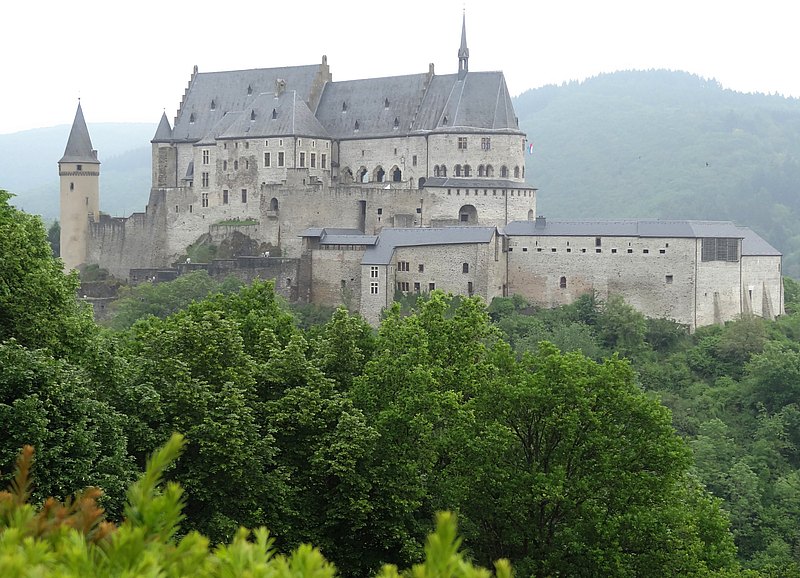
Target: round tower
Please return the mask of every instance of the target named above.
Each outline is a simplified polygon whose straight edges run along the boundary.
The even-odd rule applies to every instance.
[[[58,163],[60,180],[60,220],[61,234],[60,239],[61,257],[66,271],[73,269],[86,261],[90,222],[99,220],[99,175],[100,163],[97,157],[97,151],[93,149],[89,134],[79,102],[74,120],[64,154]]]

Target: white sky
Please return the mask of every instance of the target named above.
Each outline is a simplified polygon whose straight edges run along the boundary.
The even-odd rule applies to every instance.
[[[61,0],[17,1],[3,3],[0,67],[0,134],[33,128],[71,123],[80,96],[87,122],[157,122],[164,110],[172,121],[195,63],[202,72],[318,63],[326,53],[335,80],[426,72],[430,61],[439,74],[456,72],[462,9],[466,8],[470,70],[503,70],[512,95],[548,84],[559,84],[617,70],[662,68],[686,71],[717,80],[725,87],[745,92],[764,92],[800,97],[800,72],[795,62],[800,55],[799,4],[789,0],[447,0],[304,0],[215,0],[137,0],[129,2],[90,0],[74,3]]]

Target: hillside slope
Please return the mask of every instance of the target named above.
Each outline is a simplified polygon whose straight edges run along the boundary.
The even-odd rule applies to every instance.
[[[800,101],[777,96],[738,93],[721,88],[717,83],[682,72],[658,71],[631,71],[602,75],[588,80],[527,91],[514,100],[520,124],[535,148],[527,158],[527,179],[539,189],[537,212],[551,217],[572,218],[656,217],[661,218],[727,219],[752,227],[785,254],[784,272],[800,278]]]

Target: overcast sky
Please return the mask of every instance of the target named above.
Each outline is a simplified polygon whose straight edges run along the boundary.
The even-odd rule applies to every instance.
[[[662,68],[686,71],[717,80],[725,87],[745,92],[777,93],[800,98],[798,15],[800,6],[791,0],[547,0],[445,0],[225,1],[139,0],[124,3],[107,0],[85,0],[79,3],[52,0],[4,2],[0,64],[0,133],[71,123],[80,96],[87,122],[157,122],[165,109],[172,122],[194,65],[202,72],[314,64],[326,53],[334,81],[425,72],[432,61],[438,74],[456,72],[462,11],[465,7],[471,70],[503,70],[513,96],[525,90],[620,70]]]

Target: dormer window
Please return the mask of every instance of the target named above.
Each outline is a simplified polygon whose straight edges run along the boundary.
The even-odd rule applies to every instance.
[[[195,114],[193,113],[191,113],[189,118],[189,122],[190,124],[194,124],[195,120]]]
[[[343,101],[342,106],[342,111],[343,113],[347,112],[347,103]]]
[[[395,118],[394,121],[394,129],[398,129],[399,127],[399,122],[398,118]]]
[[[443,118],[442,124],[443,126],[447,126],[448,122],[448,119],[446,115]]]
[[[212,99],[210,107],[210,110],[213,111],[216,109],[216,105],[215,100]]]
[[[357,121],[355,121],[354,127],[354,131],[359,131],[359,122]]]
[[[384,107],[388,109],[389,107],[389,102],[388,98],[385,98],[384,105]]]
[[[253,121],[255,121],[256,117],[256,114],[254,110],[251,110],[250,120]]]
[[[272,114],[272,119],[276,119],[277,117],[277,110],[275,109],[273,109]]]
[[[251,85],[249,85],[247,89],[247,96],[252,95],[253,90]]]

